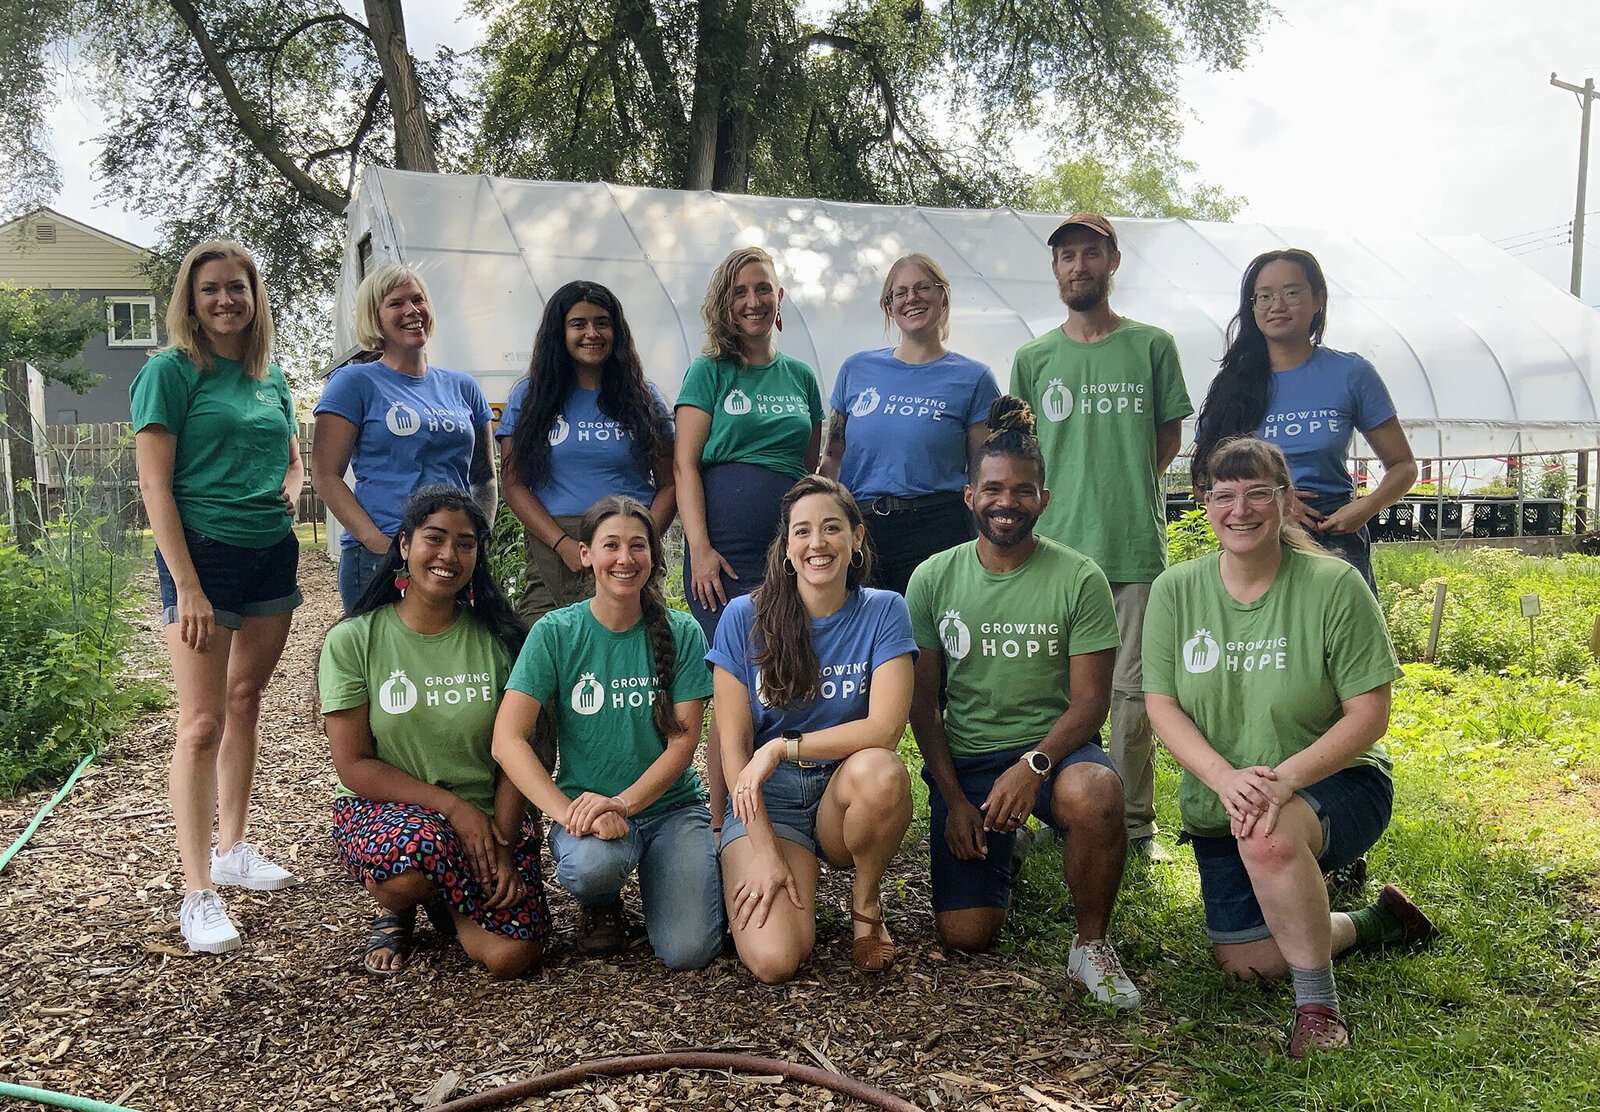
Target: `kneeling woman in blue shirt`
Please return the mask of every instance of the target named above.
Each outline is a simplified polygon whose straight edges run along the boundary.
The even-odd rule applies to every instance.
[[[917,653],[905,601],[897,594],[860,587],[872,571],[861,512],[847,490],[822,476],[806,476],[781,501],[779,533],[769,548],[765,579],[755,593],[730,601],[706,660],[712,665],[724,770],[733,786],[721,837],[724,901],[739,957],[761,982],[778,983],[789,979],[813,948],[819,858],[855,873],[852,886],[853,962],[861,971],[883,971],[894,961],[894,946],[883,923],[881,880],[911,821],[910,782],[896,749],[907,722]]]

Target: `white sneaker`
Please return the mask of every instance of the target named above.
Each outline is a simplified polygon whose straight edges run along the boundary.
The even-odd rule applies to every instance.
[[[1080,944],[1079,939],[1075,934],[1069,956],[1068,971],[1070,976],[1084,986],[1087,991],[1099,1001],[1121,1009],[1132,1009],[1141,1006],[1141,995],[1126,974],[1112,945],[1107,939],[1099,939]]]
[[[242,943],[237,927],[228,916],[223,902],[214,889],[202,889],[187,893],[180,907],[180,931],[191,951],[218,954],[236,950]]]
[[[276,891],[298,884],[301,880],[261,855],[250,842],[238,842],[225,855],[219,855],[213,850],[211,857],[210,874],[212,882],[217,885],[232,885],[260,891]]]

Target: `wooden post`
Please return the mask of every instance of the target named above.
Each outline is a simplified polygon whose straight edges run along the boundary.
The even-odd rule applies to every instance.
[[[1589,471],[1589,452],[1581,449],[1577,454],[1577,459],[1575,483],[1576,489],[1574,535],[1582,536],[1588,532],[1588,498],[1590,478]]]
[[[1429,663],[1434,663],[1436,658],[1436,651],[1442,620],[1446,591],[1446,583],[1441,581],[1436,584],[1434,605],[1424,660]],[[1600,623],[1597,623],[1597,629],[1600,629]]]
[[[0,391],[4,404],[3,412],[7,439],[10,482],[6,494],[11,513],[14,541],[19,547],[30,548],[40,534],[41,524],[38,515],[41,494],[38,490],[32,415],[30,411],[27,366],[21,362],[10,362],[0,369]]]

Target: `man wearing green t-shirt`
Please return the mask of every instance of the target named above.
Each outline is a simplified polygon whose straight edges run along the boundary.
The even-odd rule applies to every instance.
[[[1062,833],[1062,870],[1079,920],[1068,972],[1100,1001],[1124,1008],[1138,1007],[1140,995],[1123,970],[1106,933],[1127,854],[1121,781],[1099,742],[1098,731],[1106,719],[1117,630],[1110,590],[1103,572],[1085,556],[1032,533],[1049,500],[1043,462],[1027,407],[1016,398],[1000,398],[990,410],[991,435],[974,455],[964,496],[976,519],[979,538],[929,558],[912,574],[907,596],[919,657],[910,719],[930,789],[930,854],[935,925],[946,944],[968,952],[988,949],[1004,923],[1013,884],[1013,849],[1030,813]],[[938,708],[942,669],[946,674],[947,707]]]
[[[1151,584],[1166,565],[1164,497],[1159,480],[1181,447],[1182,419],[1193,412],[1170,333],[1117,315],[1108,304],[1114,276],[1121,262],[1115,230],[1103,215],[1079,212],[1066,220],[1048,237],[1053,272],[1068,313],[1065,323],[1021,347],[1014,358],[1009,388],[1040,415],[1039,440],[1051,472],[1074,478],[1073,496],[1058,498],[1040,518],[1039,533],[1093,558],[1110,581],[1121,640],[1113,675],[1108,748],[1125,786],[1127,831],[1135,851],[1155,861],[1169,858],[1155,840],[1154,747],[1142,692],[1141,647],[1143,621]]]

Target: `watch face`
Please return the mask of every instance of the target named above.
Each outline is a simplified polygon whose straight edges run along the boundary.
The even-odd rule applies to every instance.
[[[1040,775],[1044,775],[1048,773],[1050,769],[1050,762],[1047,756],[1041,753],[1036,752],[1028,755],[1028,761],[1033,771]]]

